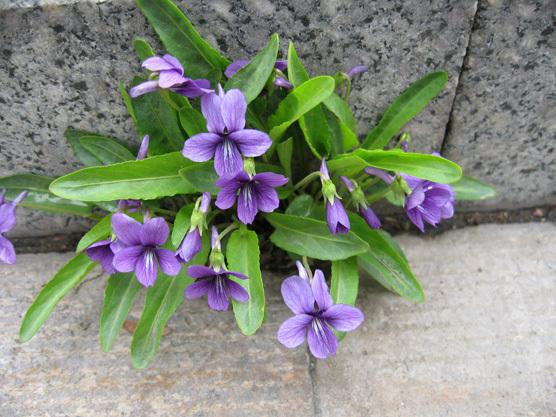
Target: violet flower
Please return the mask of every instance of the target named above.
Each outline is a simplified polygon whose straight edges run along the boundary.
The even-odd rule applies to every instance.
[[[211,92],[209,80],[201,79],[194,80],[184,76],[184,70],[178,59],[168,54],[161,57],[156,56],[146,59],[141,66],[152,72],[151,77],[158,76],[158,79],[152,79],[142,83],[130,89],[129,95],[134,98],[144,94],[156,91],[160,89],[168,89],[174,92],[187,97],[192,98],[198,97]]]
[[[379,229],[381,226],[381,221],[374,212],[368,205],[367,201],[363,192],[360,187],[351,180],[344,176],[339,177],[343,182],[348,190],[351,194],[353,203],[361,217],[365,220],[369,227],[375,229]]]
[[[364,73],[368,71],[368,67],[363,65],[357,65],[349,70],[347,73],[348,77],[352,78],[357,75]]]
[[[245,224],[251,224],[254,220],[258,211],[269,213],[274,211],[279,205],[279,199],[275,188],[283,185],[288,182],[288,178],[278,174],[270,172],[259,173],[251,176],[244,171],[242,171],[232,178],[221,178],[216,181],[216,185],[221,189],[217,195],[216,206],[223,210],[227,209],[233,206],[237,199],[237,210],[238,218]]]
[[[229,65],[225,70],[224,74],[227,78],[231,78],[235,73],[250,63],[250,60],[236,60]],[[274,81],[274,86],[289,89],[293,87],[291,83],[286,79],[279,74]],[[287,68],[287,60],[278,59],[275,63],[275,69],[284,72]]]
[[[16,262],[16,255],[14,247],[10,240],[3,236],[3,234],[8,232],[14,228],[17,224],[16,213],[16,207],[28,194],[27,190],[21,193],[12,201],[5,201],[4,195],[6,190],[2,190],[0,193],[0,263],[13,264]]]
[[[350,223],[346,212],[336,191],[335,185],[331,181],[325,160],[323,158],[320,170],[322,187],[322,191],[325,202],[327,224],[329,229],[332,234],[343,233],[347,233],[350,229]]]
[[[158,273],[158,266],[167,275],[174,276],[178,274],[181,268],[181,264],[174,255],[173,251],[159,247],[167,241],[169,229],[164,219],[159,218],[145,219],[143,224],[122,213],[117,213],[112,216],[112,227],[118,241],[124,247],[115,253],[113,263],[115,270],[119,272],[130,272],[134,271],[139,282],[146,287],[154,286]]]
[[[368,167],[364,169],[364,172],[368,174],[369,175],[375,176],[379,178],[388,185],[391,185],[394,180],[394,177],[393,177],[385,171],[377,168],[372,167]]]
[[[89,258],[94,261],[100,263],[103,269],[106,273],[110,275],[116,272],[116,270],[113,265],[114,253],[112,246],[115,242],[109,238],[94,243],[87,248],[86,252]]]
[[[230,276],[244,280],[249,278],[238,272],[228,271],[225,267],[224,257],[222,253],[217,229],[213,225],[212,232],[212,250],[210,258],[211,266],[194,265],[187,267],[187,274],[196,280],[185,289],[185,298],[190,299],[195,299],[207,295],[209,307],[214,310],[221,311],[228,310],[230,297],[239,302],[246,302],[249,298],[249,294],[242,286],[231,279]]]
[[[410,194],[405,197],[405,207],[406,213],[411,221],[421,232],[425,232],[424,221],[435,227],[441,220],[451,218],[454,213],[455,194],[451,186],[417,178],[408,175],[402,174],[402,176],[411,190]]]
[[[190,226],[186,235],[177,250],[176,255],[185,263],[189,262],[202,248],[202,242],[201,237],[203,229],[205,226],[205,218],[210,206],[211,196],[210,192],[204,192],[197,205],[194,209],[191,217]]]
[[[278,341],[288,348],[294,348],[302,344],[306,337],[311,352],[316,358],[323,359],[336,354],[338,346],[338,341],[332,329],[343,332],[355,330],[364,320],[364,315],[358,308],[343,304],[334,304],[323,274],[321,270],[316,270],[311,284],[308,279],[301,276],[292,276],[284,280],[281,287],[282,296],[286,304],[295,315],[284,322],[280,327],[277,334]]]
[[[232,89],[225,93],[219,85],[219,94],[205,94],[201,100],[201,110],[207,122],[208,133],[199,133],[186,140],[182,152],[184,156],[195,162],[203,162],[214,158],[214,168],[219,176],[233,176],[241,171],[243,167],[242,155],[248,157],[256,157],[264,154],[273,142],[266,133],[252,129],[244,129],[247,104],[244,94],[239,89]]]

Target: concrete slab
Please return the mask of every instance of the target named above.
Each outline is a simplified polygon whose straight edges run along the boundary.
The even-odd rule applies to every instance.
[[[521,416],[554,417],[556,410],[556,227],[552,224],[487,225],[449,232],[432,239],[404,236],[399,240],[427,294],[427,299],[423,305],[414,306],[379,289],[365,285],[358,300],[367,317],[362,329],[344,340],[341,354],[331,360],[317,362],[314,372],[316,392],[317,417],[393,417],[482,416],[497,417]]]
[[[21,255],[15,267],[0,266],[0,281],[5,283],[0,302],[0,417],[56,416],[134,416],[138,417],[215,416],[270,416],[274,417],[295,415],[302,417],[313,416],[312,389],[306,350],[289,351],[281,347],[275,339],[278,326],[289,314],[286,307],[277,300],[277,285],[268,285],[270,293],[269,321],[255,337],[248,338],[239,332],[231,312],[219,314],[209,311],[204,301],[186,302],[168,324],[169,334],[163,340],[159,354],[150,367],[144,370],[136,370],[131,367],[128,351],[131,340],[130,334],[124,330],[109,354],[101,353],[98,342],[98,320],[105,278],[100,276],[83,284],[78,291],[64,299],[39,333],[28,343],[21,345],[16,340],[20,318],[45,281],[70,257],[66,254]],[[265,278],[273,284],[279,284],[279,278],[269,273]],[[130,318],[139,319],[141,309],[135,308]]]

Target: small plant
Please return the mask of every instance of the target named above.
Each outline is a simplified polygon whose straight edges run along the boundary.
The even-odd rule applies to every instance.
[[[60,300],[99,263],[109,276],[100,321],[100,345],[107,352],[117,337],[137,296],[144,287],[145,307],[133,335],[131,351],[134,367],[144,367],[155,357],[165,325],[184,299],[207,298],[208,308],[227,311],[231,303],[240,331],[251,336],[264,323],[265,297],[259,249],[272,247],[272,257],[298,273],[284,280],[281,294],[294,315],[280,327],[277,340],[290,349],[306,341],[314,357],[325,358],[335,354],[344,332],[356,329],[365,317],[355,306],[361,270],[393,292],[413,302],[422,302],[425,296],[400,247],[381,227],[381,221],[371,207],[381,199],[404,208],[410,220],[422,231],[453,215],[454,201],[486,198],[495,194],[492,188],[462,174],[460,166],[440,156],[409,152],[411,137],[401,129],[441,91],[447,82],[446,72],[433,72],[416,81],[391,104],[378,124],[360,141],[348,100],[356,76],[367,70],[363,65],[331,76],[309,76],[291,41],[284,59],[278,58],[279,38],[273,34],[265,48],[249,60],[231,62],[201,38],[185,15],[169,0],[136,0],[168,52],[158,57],[147,42],[138,38],[133,43],[145,71],[127,88],[120,82],[119,89],[142,142],[136,155],[117,140],[97,134],[70,129],[65,133],[68,141],[84,168],[53,180],[33,174],[20,174],[0,179],[0,187],[6,190],[0,202],[0,234],[15,225],[15,204],[40,210],[84,216],[97,222],[79,241],[75,255],[41,291],[23,319],[19,338],[27,342],[39,329]],[[0,261],[16,262],[12,244],[0,235]],[[331,262],[318,264],[330,273],[330,290],[322,270],[311,270],[314,260]]]

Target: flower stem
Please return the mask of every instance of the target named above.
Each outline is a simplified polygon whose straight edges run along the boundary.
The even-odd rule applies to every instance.
[[[156,208],[152,210],[157,213],[164,214],[171,216],[175,216],[176,214],[176,212],[174,211],[160,208]]]
[[[383,198],[387,195],[392,191],[391,187],[388,187],[384,189],[372,194],[370,194],[367,198],[368,203],[371,204]]]
[[[218,235],[217,242],[216,241],[217,244],[221,242],[221,241],[227,234],[236,229],[239,228],[239,224],[235,221],[228,226]]]
[[[308,260],[309,259],[305,256],[303,256],[302,259],[303,266],[304,266],[306,270],[309,277],[309,282],[311,282],[313,277]]]
[[[376,177],[371,177],[361,183],[361,188],[364,190],[374,185],[380,181],[380,178]]]
[[[309,184],[312,181],[317,178],[321,175],[320,171],[314,171],[302,179],[294,186],[293,190],[296,191],[303,188]]]

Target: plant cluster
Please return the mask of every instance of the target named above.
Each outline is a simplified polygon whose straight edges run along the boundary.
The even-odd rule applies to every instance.
[[[167,321],[185,299],[207,298],[208,308],[227,311],[231,303],[241,333],[253,335],[265,319],[265,297],[259,250],[264,241],[285,252],[296,270],[282,284],[282,296],[293,314],[278,330],[278,342],[291,349],[307,341],[310,351],[317,359],[334,355],[345,332],[354,330],[365,318],[356,306],[360,269],[388,289],[413,302],[421,302],[425,296],[402,250],[382,227],[380,219],[371,207],[380,200],[402,208],[420,231],[454,215],[454,201],[485,198],[494,194],[491,187],[463,175],[460,166],[438,155],[410,152],[411,136],[402,127],[442,90],[448,80],[445,72],[433,72],[416,81],[391,104],[378,124],[361,141],[348,100],[356,76],[368,70],[363,65],[334,75],[310,76],[290,41],[285,59],[279,59],[279,37],[273,34],[265,47],[251,59],[232,62],[202,39],[185,15],[169,0],[136,0],[168,52],[158,56],[144,39],[136,39],[133,45],[142,63],[143,74],[134,79],[129,88],[120,83],[119,91],[142,141],[136,154],[118,140],[98,134],[70,129],[65,135],[76,156],[86,167],[56,179],[30,174],[20,174],[0,179],[0,186],[13,201],[0,200],[0,233],[8,232],[15,224],[15,205],[88,217],[97,223],[80,239],[75,255],[43,288],[23,319],[19,337],[26,342],[36,333],[59,301],[99,263],[108,275],[100,322],[100,345],[107,352],[118,335],[138,294],[145,288],[144,309],[130,344],[133,365],[144,368],[155,356]],[[16,262],[12,243],[0,234],[0,260],[6,263]],[[322,270],[315,268],[314,260],[330,262],[330,289]]]

